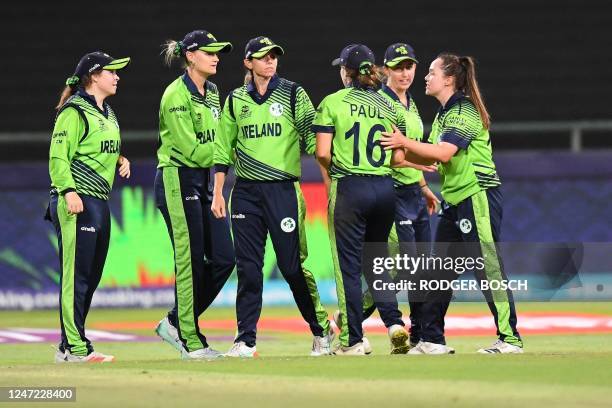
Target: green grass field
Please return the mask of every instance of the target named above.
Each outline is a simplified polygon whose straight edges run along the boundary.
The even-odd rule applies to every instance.
[[[447,341],[458,350],[456,355],[440,356],[389,356],[386,335],[369,335],[375,354],[365,357],[308,357],[311,339],[308,333],[294,334],[260,330],[259,336],[268,338],[257,343],[261,358],[250,360],[225,359],[213,362],[181,361],[175,351],[161,342],[119,343],[96,343],[97,350],[115,355],[119,361],[106,365],[57,365],[52,362],[53,350],[49,344],[0,344],[0,386],[73,386],[77,388],[77,403],[50,403],[54,406],[112,406],[182,407],[186,406],[235,407],[246,404],[250,407],[305,407],[328,406],[352,407],[371,406],[442,406],[467,407],[491,405],[497,408],[508,406],[610,406],[612,399],[612,334],[576,335],[533,335],[525,338],[526,353],[522,355],[477,355],[475,349],[494,341],[493,335],[473,337],[455,336]],[[35,311],[31,312],[0,312],[0,327],[56,327],[56,312]],[[165,311],[158,310],[91,310],[88,325],[106,321],[151,321],[152,328]],[[518,304],[519,311],[566,311],[612,315],[611,303],[560,303]],[[448,313],[487,312],[485,304],[455,304]],[[203,318],[220,319],[235,317],[232,309],[218,308],[207,311]],[[296,308],[265,308],[262,316],[297,316]],[[206,332],[208,336],[233,336],[232,332],[215,330]],[[219,350],[228,350],[231,341],[210,343]],[[151,330],[130,330],[134,333],[150,335]]]

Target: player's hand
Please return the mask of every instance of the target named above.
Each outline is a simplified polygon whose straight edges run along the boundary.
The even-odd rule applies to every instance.
[[[222,194],[215,194],[212,201],[211,208],[213,215],[217,218],[225,218],[226,216],[226,211],[225,200]]]
[[[123,156],[120,156],[118,160],[119,170],[118,169],[120,177],[129,178],[131,174],[131,173],[129,160]]]
[[[420,170],[424,172],[432,173],[433,172],[437,172],[437,165],[425,165],[415,164],[415,167],[413,168]]]
[[[407,147],[407,142],[408,140],[404,134],[393,124],[393,132],[381,132],[382,136],[380,142],[382,146],[383,146],[385,150],[390,150],[398,148],[403,148]]]
[[[435,211],[437,207],[440,203],[440,201],[437,197],[430,189],[428,186],[425,186],[421,188],[422,193],[426,200],[428,212],[429,215],[432,215]]]
[[[69,214],[77,214],[83,212],[84,206],[83,208],[83,203],[81,199],[77,193],[72,191],[65,194],[64,196]]]

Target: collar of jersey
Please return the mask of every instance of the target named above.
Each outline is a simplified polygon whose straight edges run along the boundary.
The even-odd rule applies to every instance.
[[[460,101],[466,97],[462,91],[457,91],[450,97],[445,106],[441,107],[440,106],[439,113],[440,115],[446,113],[453,106]]]
[[[347,88],[351,88],[363,90],[370,90],[375,92],[377,90],[373,87],[369,86],[364,86],[358,83],[355,83],[351,82],[350,84],[345,87]]]
[[[246,88],[249,94],[254,101],[260,105],[264,103],[269,97],[272,92],[278,87],[280,80],[279,75],[274,75],[271,79],[269,83],[265,95],[260,95],[256,88],[253,79],[247,84]]]
[[[408,105],[406,106],[403,105],[398,96],[392,89],[385,84],[382,84],[381,88],[383,92],[389,96],[389,97],[398,102],[407,109],[408,111],[410,106],[411,100],[411,94],[407,91],[406,90],[407,101]]]
[[[207,92],[207,81],[205,81],[204,86],[205,95],[200,94],[200,93],[195,84],[186,72],[185,72],[182,77],[183,81],[187,88],[190,92],[191,93],[200,97],[205,97]]]
[[[95,97],[87,93],[83,88],[79,88],[76,93],[79,96],[88,102],[95,109],[106,117],[108,117],[108,111],[106,102],[102,103],[104,108],[102,111],[99,107],[96,102]]]

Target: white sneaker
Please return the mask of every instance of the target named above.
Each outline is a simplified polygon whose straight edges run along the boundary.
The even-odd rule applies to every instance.
[[[200,360],[214,360],[223,357],[223,354],[218,351],[213,349],[210,347],[200,349],[189,352],[184,351],[181,355],[182,359],[187,360],[191,359]]]
[[[523,353],[523,348],[515,345],[510,344],[498,339],[491,347],[478,349],[478,353],[485,354],[518,354]]]
[[[441,354],[455,354],[455,350],[452,348],[445,345],[428,342],[420,341],[414,347],[409,350],[407,354],[413,355],[424,354],[438,355]]]
[[[234,343],[228,352],[224,354],[225,357],[244,358],[251,358],[258,357],[258,353],[256,351],[256,346],[250,347],[245,344],[245,342],[240,341],[242,342]]]
[[[313,356],[332,355],[332,343],[336,336],[334,331],[332,327],[330,327],[327,335],[322,337],[318,336],[314,336],[313,340],[312,349],[310,355]]]
[[[410,349],[409,342],[408,344],[409,335],[404,326],[396,324],[391,326],[388,330],[388,334],[391,344],[391,354],[406,354]]]
[[[341,346],[340,344],[334,349],[333,353],[334,355],[353,356],[365,356],[366,354],[364,349],[363,342],[359,342],[352,346],[348,347]]]
[[[333,318],[334,322],[338,328],[340,331],[342,326],[341,318],[341,314],[339,310],[336,310],[333,314]],[[370,354],[371,354],[373,350],[369,341],[364,335],[362,339],[365,354],[369,355]]]
[[[72,355],[67,349],[63,354],[61,351],[57,350],[55,356],[55,363],[102,363],[113,362],[115,359],[115,357],[111,355],[106,355],[95,351],[85,356]]]
[[[363,336],[362,339],[362,341],[364,349],[365,354],[367,355],[371,354],[373,350],[369,341],[367,338],[368,337]]]
[[[173,326],[167,317],[164,317],[158,324],[155,330],[156,334],[164,341],[170,345],[175,349],[183,354],[184,350],[184,347],[180,339],[178,334],[178,330]]]

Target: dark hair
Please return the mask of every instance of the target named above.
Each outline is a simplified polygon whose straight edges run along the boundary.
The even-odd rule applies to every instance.
[[[74,94],[79,87],[84,88],[88,87],[91,83],[91,76],[88,74],[84,74],[77,83],[73,83],[69,85],[68,84],[64,87],[62,91],[58,102],[55,108],[56,110],[60,110],[68,98]],[[75,76],[70,78],[76,78]]]
[[[376,66],[371,64],[371,66],[362,68],[358,71],[354,69],[349,68],[345,66],[346,76],[351,79],[351,82],[357,83],[363,87],[371,87],[376,88],[380,87],[381,83],[379,76],[379,73],[382,71]]]
[[[487,110],[476,79],[475,64],[473,57],[469,56],[460,56],[448,53],[443,53],[437,56],[442,60],[443,65],[442,70],[446,76],[451,76],[455,78],[455,88],[467,95],[474,104],[479,113],[485,129],[489,129],[491,121],[490,116]]]

